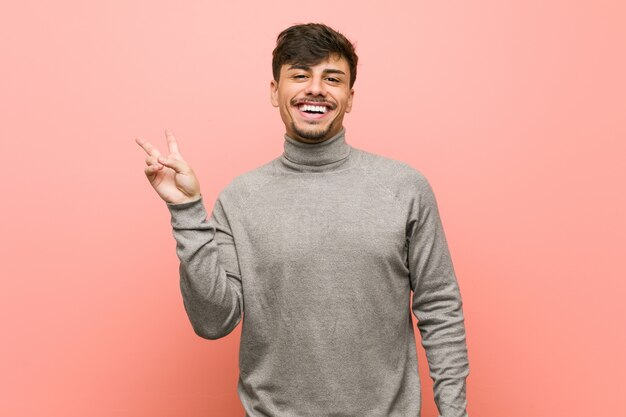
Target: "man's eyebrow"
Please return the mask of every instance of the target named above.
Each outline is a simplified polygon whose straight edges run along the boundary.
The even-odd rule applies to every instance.
[[[288,70],[300,69],[301,70],[310,70],[311,68],[310,66],[302,64],[294,64],[290,66],[289,65]],[[324,69],[323,73],[328,74],[340,74],[345,75],[345,72],[338,69],[330,68],[326,69]]]
[[[340,74],[345,75],[345,72],[342,71],[338,69],[328,68],[330,69],[326,69],[322,72],[326,73],[335,74]]]

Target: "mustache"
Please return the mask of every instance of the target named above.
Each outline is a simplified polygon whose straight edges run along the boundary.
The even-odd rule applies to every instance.
[[[320,103],[325,105],[331,109],[333,110],[336,108],[336,104],[328,101],[324,99],[314,98],[305,98],[303,99],[294,99],[290,100],[290,104],[293,106],[298,106],[302,104],[309,103]]]

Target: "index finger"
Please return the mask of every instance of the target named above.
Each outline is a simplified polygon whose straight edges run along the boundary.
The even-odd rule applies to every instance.
[[[168,146],[170,153],[175,154],[180,154],[175,136],[173,134],[169,129],[166,129],[165,132],[166,137]]]
[[[158,150],[152,145],[141,137],[136,137],[135,139],[136,143],[142,147],[149,155],[156,157],[160,156],[160,154]]]

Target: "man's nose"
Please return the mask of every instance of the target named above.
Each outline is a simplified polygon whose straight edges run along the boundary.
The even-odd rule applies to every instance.
[[[311,78],[306,88],[305,93],[305,94],[310,95],[319,95],[324,96],[326,92],[325,91],[324,85],[321,77],[311,77]]]

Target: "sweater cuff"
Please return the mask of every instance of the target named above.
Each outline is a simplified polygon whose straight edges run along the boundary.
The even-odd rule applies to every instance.
[[[171,216],[171,224],[173,228],[186,228],[196,226],[203,222],[207,217],[207,213],[203,203],[203,199],[201,195],[200,198],[196,200],[188,202],[176,204],[165,202]]]

